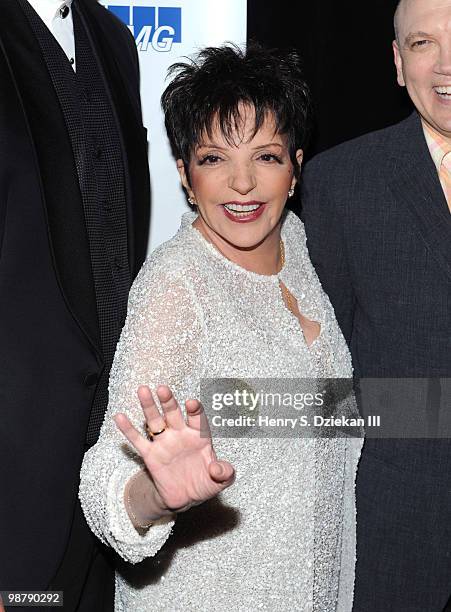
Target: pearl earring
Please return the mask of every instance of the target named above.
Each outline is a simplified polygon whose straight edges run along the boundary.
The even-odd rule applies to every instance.
[[[190,205],[194,207],[195,205],[196,207],[196,203],[192,197],[188,197],[188,201]]]
[[[293,188],[295,187],[291,187],[288,193],[288,197],[290,198],[293,197],[295,189]]]

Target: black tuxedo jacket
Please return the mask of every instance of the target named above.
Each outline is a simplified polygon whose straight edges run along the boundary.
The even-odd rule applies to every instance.
[[[451,372],[451,217],[438,175],[426,142],[418,113],[414,113],[399,124],[340,145],[318,156],[307,164],[302,181],[302,216],[305,223],[309,252],[320,279],[333,304],[337,318],[350,347],[357,377],[400,378],[394,391],[413,385],[402,378],[441,378],[441,406],[424,403],[426,414],[429,408],[449,413]],[[407,609],[442,610],[451,592],[450,518],[451,506],[449,475],[451,468],[451,443],[449,439],[367,439],[362,453],[357,482],[358,541],[356,579],[356,611]],[[395,395],[379,396],[396,411],[399,405]],[[384,382],[379,380],[374,388],[380,390]]]
[[[78,477],[91,405],[99,374],[103,367],[88,241],[80,190],[69,137],[59,103],[38,44],[24,14],[15,0],[2,0],[0,26],[0,503],[0,589],[43,589],[49,584],[63,556],[78,489]],[[136,46],[128,29],[95,0],[76,0],[107,83],[122,142],[126,186],[129,259],[133,278],[145,258],[150,207],[146,133],[142,126]]]

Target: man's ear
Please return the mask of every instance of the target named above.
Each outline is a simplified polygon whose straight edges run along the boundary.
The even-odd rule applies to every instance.
[[[189,182],[187,176],[184,162],[182,159],[178,159],[176,163],[177,169],[179,173],[182,185],[188,194],[189,197],[194,198],[194,194],[189,184]]]
[[[394,56],[394,62],[396,67],[397,73],[397,81],[400,86],[405,86],[405,82],[403,72],[403,62],[399,46],[395,39],[392,44]]]

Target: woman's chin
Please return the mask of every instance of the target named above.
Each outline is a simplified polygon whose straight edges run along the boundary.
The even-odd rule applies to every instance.
[[[271,232],[267,231],[262,232],[247,232],[247,236],[243,234],[245,232],[225,233],[219,236],[231,247],[243,251],[249,251],[257,248],[265,242]]]

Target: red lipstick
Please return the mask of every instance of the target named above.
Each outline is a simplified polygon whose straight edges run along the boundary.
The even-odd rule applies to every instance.
[[[228,202],[221,205],[227,218],[236,223],[246,223],[254,221],[260,217],[266,206],[266,202],[255,201],[241,202],[236,201],[232,202]],[[255,210],[245,211],[238,212],[241,206],[259,206]],[[236,211],[229,210],[226,206],[235,207]]]

